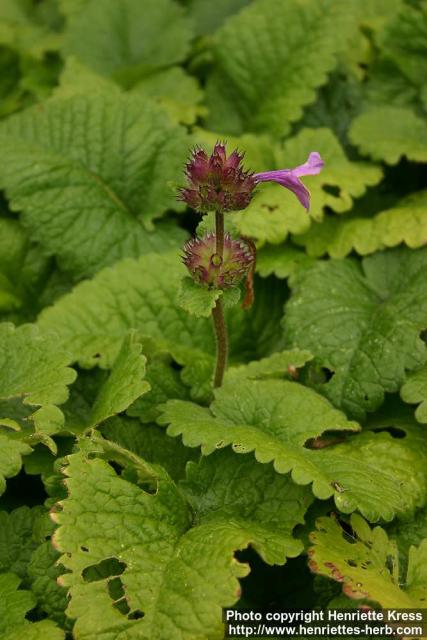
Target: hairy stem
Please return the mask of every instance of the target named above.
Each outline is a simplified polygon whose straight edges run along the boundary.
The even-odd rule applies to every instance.
[[[228,337],[227,328],[225,322],[223,305],[221,297],[219,298],[212,312],[213,322],[215,331],[216,343],[216,366],[214,380],[214,388],[219,388],[222,384],[224,375],[227,364],[228,354]]]
[[[222,384],[228,358],[228,335],[224,315],[224,311],[222,299],[220,297],[217,301],[212,313],[216,342],[216,364],[214,380],[214,388],[219,388]],[[216,253],[222,260],[224,251],[224,214],[220,211],[216,211],[215,217],[216,229]]]
[[[216,253],[222,260],[224,251],[224,214],[220,211],[216,211],[215,215],[216,249]]]

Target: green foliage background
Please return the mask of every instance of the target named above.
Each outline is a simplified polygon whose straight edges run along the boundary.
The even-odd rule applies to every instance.
[[[384,607],[425,608],[427,596],[427,52],[427,2],[419,0],[0,0],[0,639],[212,640],[224,637],[221,608],[351,607],[366,602]],[[263,171],[300,165],[314,149],[326,160],[322,174],[304,179],[313,196],[309,215],[278,185],[262,185],[247,210],[226,215],[230,231],[253,238],[258,250],[254,308],[227,308],[232,356],[224,385],[213,397],[211,386],[215,346],[208,315],[215,299],[209,294],[195,301],[178,254],[201,220],[175,199],[184,163],[193,144],[211,147],[219,138],[245,151],[247,169]]]

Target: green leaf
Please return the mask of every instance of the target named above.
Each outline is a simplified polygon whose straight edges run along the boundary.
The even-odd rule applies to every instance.
[[[124,337],[130,329],[136,329],[138,334],[153,339],[158,347],[173,352],[176,347],[182,345],[191,349],[214,350],[214,342],[209,323],[204,319],[194,319],[178,306],[176,298],[181,280],[186,270],[174,251],[160,255],[149,254],[137,260],[128,259],[102,271],[92,280],[77,285],[71,294],[62,298],[56,305],[43,311],[38,323],[42,330],[55,331],[63,347],[70,350],[74,359],[78,360],[84,368],[99,365],[110,369],[118,353]],[[119,313],[119,307],[125,311]]]
[[[38,507],[31,508],[24,506],[16,509],[8,513],[5,511],[0,511],[0,573],[12,572],[21,578],[26,576],[28,564],[32,553],[39,543],[36,526],[39,519],[44,510]]]
[[[98,365],[109,369],[116,358],[124,336],[133,328],[156,349],[170,353],[175,361],[184,366],[182,378],[185,383],[195,387],[195,394],[206,396],[214,366],[215,343],[211,323],[204,318],[195,318],[178,306],[177,295],[181,280],[186,271],[177,254],[173,253],[159,255],[151,254],[137,260],[127,260],[101,272],[91,281],[81,283],[71,293],[49,309],[44,310],[40,316],[39,325],[43,331],[56,332],[60,345],[71,352],[73,359],[78,360],[84,368]],[[281,283],[255,282],[255,304],[249,312],[237,307],[226,314],[230,336],[231,362],[243,362],[269,354],[283,347],[281,334],[278,330],[285,292]]]
[[[153,100],[166,110],[173,121],[190,125],[194,124],[199,116],[205,115],[205,108],[200,105],[203,99],[203,93],[196,79],[186,73],[182,67],[173,67],[142,79],[132,88],[132,93],[142,98],[148,98]]]
[[[194,502],[199,500],[200,512],[194,520],[186,496],[161,472],[155,494],[145,492],[140,486],[119,476],[105,460],[87,459],[81,453],[70,456],[66,470],[69,495],[63,502],[63,509],[54,515],[60,526],[54,534],[55,544],[63,554],[61,561],[69,572],[62,575],[61,582],[70,589],[71,601],[67,614],[76,619],[74,634],[96,639],[141,637],[179,639],[202,637],[221,638],[224,632],[220,608],[232,604],[238,599],[240,591],[237,578],[248,574],[248,567],[234,559],[235,551],[254,543],[268,557],[284,563],[286,554],[294,555],[301,550],[301,544],[289,535],[293,528],[302,518],[310,499],[303,490],[295,490],[292,504],[293,518],[288,511],[277,514],[275,534],[269,542],[267,533],[274,514],[263,511],[263,494],[254,495],[249,505],[236,482],[231,487],[240,518],[229,521],[226,503],[223,511],[219,510],[220,498],[214,499],[220,488],[226,500],[222,476],[212,477],[206,466],[200,472],[208,475],[211,491],[208,495],[212,505],[212,511],[198,499],[198,487],[204,483],[197,469],[192,468],[191,489]],[[274,479],[270,469],[264,468],[268,478],[258,477],[264,487],[272,481],[271,499],[284,492],[286,479]],[[97,512],[97,530],[95,536],[90,512],[95,508]],[[236,470],[243,478],[252,472],[237,465]],[[127,601],[116,602],[124,593]],[[133,464],[140,464],[134,457]],[[248,477],[245,482],[253,485]]]
[[[208,85],[208,106],[210,110],[209,126],[215,130],[238,134],[244,131],[266,131],[282,136],[289,132],[290,124],[301,117],[303,107],[315,99],[315,90],[325,82],[327,74],[335,67],[337,54],[345,48],[346,42],[356,31],[354,16],[347,6],[337,4],[330,0],[315,1],[311,0],[298,1],[294,0],[279,4],[274,0],[257,0],[238,14],[230,18],[215,36],[215,53],[217,65]]]
[[[427,162],[427,122],[416,115],[410,108],[385,106],[371,108],[354,119],[349,132],[349,136],[352,143],[357,146],[362,154],[371,156],[375,160],[383,160],[389,164],[396,164],[403,155],[410,160],[417,162]]]
[[[22,456],[30,454],[32,451],[31,447],[27,444],[19,440],[12,440],[6,436],[0,435],[0,495],[3,494],[6,489],[6,483],[5,478],[13,477],[19,473],[22,465]]]
[[[32,554],[28,569],[28,574],[32,592],[36,598],[38,607],[47,614],[50,619],[63,626],[66,621],[65,612],[68,603],[66,590],[56,583],[63,570],[57,563],[60,553],[54,549],[50,540],[37,547]]]
[[[300,268],[305,268],[313,263],[313,259],[300,250],[290,245],[264,245],[257,253],[256,270],[259,275],[264,278],[273,275],[280,279],[287,278]]]
[[[0,574],[0,633],[3,634],[18,626],[22,625],[25,621],[25,616],[28,611],[34,607],[35,603],[33,595],[29,591],[18,590],[20,579],[12,573]]]
[[[137,77],[154,69],[168,66],[181,61],[186,57],[192,35],[191,23],[180,6],[172,0],[144,0],[144,4],[136,0],[123,0],[119,3],[114,0],[89,0],[78,14],[72,17],[66,35],[64,50],[67,55],[72,54],[99,73],[120,75],[127,74]]]
[[[314,224],[306,233],[292,238],[296,243],[304,246],[310,256],[319,257],[327,253],[334,258],[341,258],[347,256],[353,249],[361,255],[366,255],[382,249],[404,243],[411,248],[417,248],[424,246],[427,233],[427,189],[410,195],[400,201],[393,207],[380,212],[369,218],[359,217],[353,217],[349,219],[338,219],[334,217],[326,217],[320,225]]]
[[[56,345],[34,325],[23,325],[17,328],[8,323],[2,323],[0,327],[0,399],[9,400],[15,398],[22,398],[23,405],[39,406],[47,404],[61,404],[68,398],[67,386],[75,380],[76,375],[75,371],[69,368],[70,358],[68,354],[62,350],[58,350]]]
[[[130,332],[124,339],[121,347],[108,378],[101,388],[93,405],[90,420],[90,426],[97,425],[114,415],[124,411],[138,398],[150,390],[150,384],[144,379],[146,358],[142,354],[142,346],[138,341],[134,333]]]
[[[27,640],[64,640],[65,636],[64,631],[60,629],[50,620],[42,620],[42,621],[19,627],[8,632],[1,636],[1,640],[22,640],[23,636]]]
[[[309,567],[315,572],[343,583],[343,592],[352,599],[365,599],[378,603],[385,608],[422,608],[427,596],[427,545],[425,540],[418,548],[412,547],[409,552],[409,561],[407,573],[402,590],[399,583],[399,565],[396,545],[388,539],[386,532],[380,527],[370,528],[366,521],[355,513],[351,518],[352,536],[346,534],[335,519],[329,518],[319,519],[316,531],[311,534],[311,540],[314,545],[309,551],[310,558]]]
[[[343,441],[344,435],[321,435],[328,431],[356,431],[361,427],[350,421],[313,390],[293,382],[275,380],[259,381],[239,380],[239,385],[231,384],[216,391],[216,399],[209,410],[188,402],[173,400],[166,403],[160,423],[169,425],[167,433],[172,436],[182,435],[184,445],[192,447],[202,446],[202,455],[208,455],[217,449],[231,445],[236,453],[249,453],[253,451],[258,462],[265,463],[272,461],[277,472],[285,474],[291,471],[293,481],[303,485],[311,483],[314,495],[322,500],[334,495],[337,508],[346,513],[358,510],[372,520],[382,519],[391,520],[396,514],[408,515],[424,503],[427,481],[425,472],[426,454],[417,442],[402,443],[386,434],[365,433]],[[417,469],[417,475],[408,474],[408,469]]]
[[[321,389],[335,405],[356,417],[363,418],[366,412],[375,410],[383,402],[384,394],[398,391],[405,379],[406,372],[420,367],[427,359],[426,347],[420,338],[420,332],[427,327],[427,285],[425,277],[427,250],[396,249],[365,258],[360,266],[355,260],[320,262],[310,268],[298,272],[293,281],[294,292],[286,308],[284,328],[289,341],[293,346],[311,351],[323,367],[333,372],[332,379]]]
[[[196,283],[189,277],[185,277],[181,282],[178,298],[179,305],[187,312],[191,315],[202,318],[210,317],[217,300],[222,296],[223,292],[218,289],[211,289],[202,286]]]
[[[185,476],[186,466],[189,460],[197,460],[198,456],[197,452],[184,446],[179,440],[168,437],[163,429],[154,424],[143,424],[139,421],[121,417],[116,417],[106,422],[101,428],[102,434],[107,438],[148,461],[153,464],[162,466],[176,482]]]
[[[417,420],[422,423],[427,423],[427,368],[425,365],[423,368],[409,375],[401,390],[401,396],[404,401],[410,403],[420,403],[416,410],[415,415]]]
[[[229,384],[232,382],[237,383],[241,380],[248,379],[253,380],[258,379],[281,378],[285,376],[290,377],[298,376],[297,369],[303,367],[306,363],[312,359],[312,355],[307,351],[302,351],[295,349],[275,353],[268,357],[242,365],[229,367],[225,373],[225,382]]]
[[[411,546],[419,546],[423,541],[427,539],[427,506],[422,509],[417,511],[414,518],[408,522],[397,522],[392,524],[387,531],[388,535],[391,539],[396,540],[399,550],[404,557],[406,557]]]
[[[251,0],[217,0],[214,5],[210,0],[190,0],[189,5],[190,15],[195,25],[195,31],[197,35],[206,35],[212,33],[217,29],[231,16],[250,3]]]
[[[149,423],[155,421],[159,414],[158,407],[167,400],[175,398],[186,399],[189,397],[189,389],[182,382],[179,372],[172,368],[170,359],[159,357],[149,362],[147,370],[146,379],[150,386],[150,390],[133,402],[126,412],[128,416],[137,417],[144,423]],[[142,449],[140,453],[142,456]]]
[[[380,34],[379,41],[386,56],[392,60],[406,77],[415,85],[421,85],[425,83],[427,75],[427,8],[425,4],[420,4],[419,8],[404,6],[400,12],[395,15],[394,20],[386,26],[385,30]]]
[[[59,98],[66,98],[77,95],[83,95],[100,93],[112,95],[118,95],[122,93],[122,89],[111,79],[99,74],[79,61],[73,56],[67,57],[61,74],[59,78],[59,82],[53,93],[54,97]]]
[[[144,225],[149,225],[152,219],[161,216],[169,208],[176,208],[175,195],[167,185],[169,180],[179,180],[187,149],[186,135],[182,129],[171,123],[165,114],[148,103],[142,104],[138,99],[116,95],[96,94],[92,96],[76,96],[49,102],[41,109],[32,109],[7,120],[0,128],[0,137],[3,149],[0,182],[10,198],[13,209],[22,211],[24,224],[48,252],[58,255],[64,268],[80,275],[87,275],[126,256],[137,256],[150,251],[165,251],[185,237],[181,230],[166,224],[159,226],[156,234],[149,233]]]
[[[208,522],[223,521],[238,524],[244,529],[258,530],[252,546],[268,564],[283,564],[285,555],[296,556],[302,551],[302,545],[292,537],[292,532],[296,525],[304,523],[304,515],[313,500],[311,492],[307,489],[293,483],[288,476],[282,476],[274,472],[273,465],[257,465],[250,457],[237,457],[229,449],[217,452],[208,458],[203,457],[199,463],[189,462],[187,469],[187,479],[180,484],[190,501],[198,522]]]

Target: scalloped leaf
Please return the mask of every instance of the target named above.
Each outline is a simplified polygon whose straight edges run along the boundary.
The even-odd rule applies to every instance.
[[[416,419],[421,423],[427,423],[427,368],[425,365],[423,368],[409,375],[400,392],[401,398],[408,403],[420,403],[415,412]]]
[[[45,510],[41,507],[30,508],[26,506],[22,506],[8,513],[5,511],[0,511],[0,573],[11,572],[22,578],[26,576],[28,565],[33,551],[41,541],[37,533],[37,526],[41,515]]]
[[[290,245],[264,245],[261,249],[257,251],[256,267],[256,271],[261,277],[265,278],[274,274],[276,278],[283,279],[287,278],[300,268],[304,268],[313,264],[313,259],[304,252]]]
[[[185,236],[182,231],[167,224],[159,225],[155,234],[149,233],[143,223],[150,225],[152,219],[163,215],[168,208],[176,209],[175,195],[166,183],[171,180],[179,180],[188,145],[184,130],[171,122],[161,109],[128,96],[108,95],[104,92],[90,96],[74,96],[47,102],[43,107],[30,109],[3,122],[0,128],[0,136],[3,152],[0,162],[0,184],[5,188],[13,209],[22,211],[22,221],[49,254],[58,255],[64,268],[80,276],[89,274],[126,256],[137,256],[150,251],[165,251],[181,242]]]
[[[204,98],[204,94],[197,81],[193,76],[188,75],[182,67],[172,67],[142,79],[132,89],[133,94],[137,95],[141,98],[148,98],[154,101],[167,111],[173,121],[190,125],[194,124],[199,116],[205,115],[206,109],[201,104]]]
[[[61,502],[62,510],[54,514],[59,526],[54,535],[54,543],[63,554],[60,560],[69,572],[62,575],[61,582],[70,589],[71,600],[67,614],[76,619],[74,634],[96,639],[149,637],[181,640],[199,637],[221,638],[223,634],[221,607],[234,604],[240,593],[237,578],[248,574],[248,567],[234,559],[234,552],[253,543],[268,560],[284,562],[287,555],[294,556],[302,550],[302,544],[291,537],[293,527],[302,520],[311,498],[300,487],[289,494],[288,509],[275,513],[265,510],[264,493],[253,493],[250,503],[241,492],[239,483],[232,483],[230,491],[235,494],[236,518],[229,520],[227,486],[222,476],[211,472],[208,465],[190,468],[189,489],[197,516],[194,520],[184,491],[177,488],[163,471],[158,475],[156,493],[148,493],[131,481],[130,473],[134,464],[155,475],[157,471],[123,450],[121,457],[128,479],[119,476],[105,460],[85,458],[82,453],[69,456],[66,471],[69,496]],[[270,486],[269,500],[275,503],[277,494],[285,493],[288,484],[285,478],[276,478],[266,467],[260,476],[256,465],[240,465],[233,455],[224,466],[228,475],[240,474],[243,483],[254,486],[253,476],[265,487]],[[95,506],[97,510],[97,531],[93,529],[92,513]],[[110,458],[107,442],[105,455]],[[205,494],[205,483],[211,489]]]
[[[135,401],[129,407],[126,412],[128,416],[137,417],[144,423],[154,422],[159,414],[158,407],[167,400],[175,398],[182,399],[189,399],[189,388],[183,384],[179,372],[174,369],[171,365],[170,359],[160,357],[151,360],[148,364],[147,369],[146,379],[150,386],[150,390]]]
[[[108,378],[101,387],[93,405],[89,422],[90,426],[98,425],[108,418],[124,411],[138,398],[150,390],[150,384],[144,379],[146,359],[142,354],[142,345],[138,341],[134,332],[130,332],[124,339],[121,347]]]
[[[1,640],[40,640],[64,640],[65,635],[63,631],[57,627],[52,621],[46,620],[34,623],[29,623],[25,618],[27,612],[34,607],[36,603],[34,596],[31,592],[19,589],[20,579],[13,573],[0,574],[0,628]]]
[[[79,361],[84,368],[99,365],[108,369],[112,365],[125,335],[132,328],[153,347],[170,353],[176,362],[183,365],[182,378],[185,383],[192,387],[195,394],[209,394],[214,363],[215,343],[211,324],[204,318],[195,318],[179,307],[177,300],[177,294],[182,277],[187,271],[174,251],[168,254],[144,256],[138,260],[126,260],[99,273],[93,280],[79,284],[70,295],[65,296],[52,307],[43,311],[39,319],[39,325],[42,330],[56,333],[60,344],[70,350],[74,359]],[[242,362],[256,358],[263,354],[269,354],[282,347],[282,338],[278,329],[285,293],[281,283],[264,285],[262,281],[255,284],[256,294],[254,307],[247,312],[235,307],[228,316],[232,362]]]
[[[378,167],[366,163],[349,161],[337,138],[330,129],[320,128],[318,129],[303,129],[294,137],[286,141],[276,153],[275,168],[292,167],[299,165],[313,149],[318,150],[325,162],[325,167],[320,175],[304,177],[304,181],[311,192],[311,205],[309,218],[293,194],[279,185],[262,185],[246,210],[233,215],[233,222],[241,234],[254,238],[261,244],[266,242],[278,244],[284,241],[289,233],[302,234],[310,228],[311,218],[321,220],[326,207],[338,213],[342,213],[352,208],[354,198],[359,197],[365,193],[366,187],[377,184],[382,179],[382,170]]]
[[[272,461],[277,472],[285,474],[291,471],[293,481],[303,485],[311,483],[314,495],[322,500],[334,495],[337,508],[346,513],[359,509],[367,518],[391,520],[396,514],[409,514],[425,500],[426,484],[425,469],[426,455],[411,444],[405,445],[386,434],[363,434],[342,442],[344,434],[323,436],[325,431],[357,431],[360,427],[331,406],[328,401],[313,390],[293,382],[275,380],[259,381],[240,380],[238,385],[232,384],[216,391],[216,399],[209,410],[188,402],[173,400],[167,402],[159,422],[168,426],[168,434],[172,436],[182,435],[184,444],[191,447],[202,446],[202,454],[207,455],[218,449],[231,445],[236,453],[249,453],[253,451],[258,462],[265,463]],[[416,477],[407,475],[410,468],[417,469]]]
[[[236,13],[251,2],[251,0],[217,0],[214,5],[210,0],[190,0],[189,5],[190,15],[194,23],[196,35],[206,35],[213,32],[225,22],[228,17]]]
[[[395,16],[393,21],[388,24],[378,39],[385,55],[395,63],[403,75],[407,77],[411,83],[419,86],[425,83],[427,75],[427,7],[424,2],[417,7],[404,6]]]
[[[224,294],[220,289],[210,289],[202,286],[196,283],[189,277],[185,277],[181,282],[178,297],[178,303],[183,309],[191,315],[201,318],[206,318],[210,317],[218,299]]]
[[[356,31],[354,16],[347,6],[335,3],[331,0],[307,0],[303,2],[294,0],[279,4],[274,0],[258,0],[232,18],[215,34],[214,49],[216,68],[208,83],[208,105],[210,112],[209,124],[215,130],[236,134],[246,131],[267,131],[280,136],[286,135],[290,128],[290,123],[297,121],[302,116],[302,108],[314,100],[316,88],[325,83],[327,74],[336,66],[336,55],[344,49],[347,41]]]
[[[32,452],[32,448],[27,444],[19,440],[13,440],[6,436],[0,434],[0,495],[3,494],[6,489],[6,478],[12,477],[18,474],[22,466],[22,456],[28,455]]]
[[[192,32],[192,26],[182,7],[172,0],[144,0],[144,4],[137,0],[122,0],[118,3],[114,0],[89,0],[80,11],[72,16],[65,38],[64,50],[66,54],[75,56],[96,71],[103,74],[136,78],[158,68],[167,67],[184,59],[188,53]]]
[[[32,592],[36,597],[38,607],[59,625],[64,626],[66,622],[65,610],[67,606],[68,602],[66,590],[57,583],[57,579],[61,574],[63,570],[57,563],[60,553],[54,549],[50,540],[48,540],[36,548],[32,554],[28,567],[28,576],[30,583]]]
[[[419,117],[409,108],[384,105],[369,109],[354,119],[349,131],[349,137],[352,143],[357,146],[362,154],[371,156],[375,160],[383,160],[389,164],[396,164],[403,155],[410,160],[417,162],[427,162],[427,121]]]
[[[25,616],[27,612],[35,606],[35,600],[33,594],[30,592],[18,589],[20,582],[19,577],[12,573],[0,574],[0,633],[3,634],[17,627],[19,627],[25,623]]]
[[[355,513],[350,520],[352,531],[351,538],[334,518],[319,518],[317,525],[317,530],[311,534],[310,539],[314,545],[308,552],[310,557],[309,566],[313,572],[332,578],[342,583],[344,593],[352,599],[365,599],[378,603],[385,608],[423,608],[427,599],[427,539],[418,547],[412,547],[409,551],[409,560],[404,589],[400,588],[399,579],[399,564],[396,544],[389,540],[385,531],[380,527],[370,528],[367,522]]]
[[[293,237],[294,242],[304,246],[309,256],[319,257],[327,253],[334,258],[341,258],[346,256],[354,250],[361,255],[366,255],[385,248],[394,247],[402,243],[411,248],[418,248],[425,245],[427,236],[427,189],[410,195],[400,201],[391,208],[376,214],[370,218],[364,218],[338,219],[334,217],[325,218],[320,225],[315,224],[304,234]]]
[[[420,337],[421,331],[427,327],[427,282],[425,276],[427,261],[427,250],[412,251],[404,248],[377,254],[364,259],[361,265],[353,260],[321,262],[296,274],[292,284],[294,292],[286,307],[284,330],[292,346],[311,351],[321,364],[334,373],[331,380],[321,388],[335,405],[355,417],[364,418],[366,411],[373,411],[382,404],[385,392],[397,392],[405,379],[407,371],[419,368],[427,360],[427,349]]]
[[[283,351],[274,353],[270,356],[249,363],[244,365],[233,366],[228,368],[225,373],[225,382],[228,384],[233,383],[239,383],[240,380],[249,379],[253,380],[258,379],[262,379],[290,377],[298,377],[297,369],[302,367],[313,358],[310,352],[293,349],[295,350]]]
[[[182,479],[185,475],[186,468],[188,461],[199,459],[198,452],[185,446],[178,440],[167,437],[164,429],[155,424],[141,424],[141,421],[120,416],[110,420],[101,427],[102,434],[109,440],[145,459],[149,463],[162,466],[175,481]]]
[[[387,530],[388,535],[391,539],[395,540],[401,553],[406,557],[410,548],[413,546],[419,546],[423,541],[427,540],[427,506],[422,509],[417,511],[414,518],[410,521],[399,522],[393,523]]]
[[[70,360],[70,356],[65,350],[58,350],[57,345],[41,332],[37,326],[28,324],[15,328],[11,323],[2,323],[0,327],[0,399],[9,400],[16,398],[22,398],[22,404],[36,406],[64,403],[68,396],[68,386],[76,379],[76,372],[68,367]]]

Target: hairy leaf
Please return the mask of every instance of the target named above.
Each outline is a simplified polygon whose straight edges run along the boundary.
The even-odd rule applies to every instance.
[[[209,124],[214,129],[238,134],[244,131],[267,131],[283,137],[289,130],[290,124],[301,117],[303,107],[315,99],[315,89],[325,82],[327,73],[333,69],[336,63],[335,55],[344,49],[346,39],[355,33],[354,17],[347,7],[328,0],[316,1],[310,0],[298,1],[294,0],[279,4],[273,0],[258,0],[231,18],[215,35],[215,52],[217,67],[208,85],[208,106],[210,110]]]
[[[20,583],[20,579],[12,573],[0,574],[0,633],[4,634],[9,631],[24,624],[25,620],[25,616],[28,611],[34,607],[35,603],[34,597],[30,592],[18,589]]]
[[[179,305],[191,315],[202,318],[203,317],[207,318],[210,317],[218,299],[222,296],[223,292],[219,289],[210,289],[203,287],[196,283],[189,277],[185,277],[181,282],[178,298]]]
[[[366,411],[373,411],[382,404],[385,392],[397,392],[405,378],[406,372],[420,367],[427,359],[426,346],[419,336],[421,331],[427,327],[427,285],[425,275],[427,251],[399,249],[382,253],[364,259],[361,266],[353,260],[322,262],[297,274],[293,282],[294,292],[287,306],[284,321],[285,332],[293,346],[311,351],[321,364],[333,372],[332,379],[322,388],[333,403],[355,417],[363,418]]]
[[[420,403],[415,413],[415,416],[420,423],[427,423],[427,368],[425,365],[423,368],[409,375],[407,380],[401,388],[401,396],[404,401],[410,403]]]
[[[57,583],[57,579],[61,574],[63,570],[57,563],[60,554],[54,549],[50,540],[48,540],[36,548],[32,554],[28,569],[28,574],[32,592],[36,598],[38,607],[47,614],[50,619],[63,626],[66,621],[65,616],[65,610],[68,603],[66,590]]]
[[[76,376],[75,371],[66,366],[70,363],[70,356],[65,352],[58,349],[54,342],[50,341],[48,336],[43,335],[35,325],[26,325],[16,328],[11,324],[3,323],[0,327],[0,399],[9,400],[15,398],[22,398],[22,402],[27,405],[38,406],[46,404],[61,404],[67,399],[68,395],[67,385],[73,382]]]
[[[23,222],[48,253],[56,254],[65,268],[79,275],[86,275],[125,256],[139,256],[142,252],[167,250],[184,236],[178,229],[172,231],[169,225],[159,226],[157,234],[150,233],[143,224],[163,214],[167,208],[175,208],[175,195],[166,184],[170,180],[179,180],[187,146],[185,133],[150,103],[141,104],[138,99],[116,95],[108,96],[102,94],[90,96],[75,96],[49,102],[41,109],[31,109],[8,120],[0,126],[0,136],[3,152],[0,162],[0,183],[6,190],[13,208],[23,212]]]
[[[119,75],[128,73],[137,77],[154,69],[164,67],[180,61],[186,56],[192,34],[191,25],[180,6],[172,0],[144,0],[144,4],[137,0],[89,0],[78,14],[73,17],[68,28],[64,47],[66,54],[73,54],[86,64],[101,73]]]
[[[267,277],[273,274],[280,279],[286,278],[293,274],[297,269],[309,266],[313,263],[312,258],[308,256],[302,251],[291,245],[265,245],[257,252],[256,271],[262,277]]]
[[[196,79],[188,74],[180,67],[173,67],[142,79],[133,88],[133,93],[140,97],[152,99],[166,110],[172,119],[176,122],[180,122],[189,125],[194,124],[198,117],[205,114],[205,108],[200,105],[203,98],[203,93],[198,84]]]
[[[285,516],[278,514],[275,536],[268,539],[264,523],[269,512],[257,511],[257,503],[249,504],[242,494],[235,501],[240,507],[241,517],[231,521],[212,504],[212,510],[200,505],[197,518],[193,521],[188,500],[162,472],[159,478],[155,495],[146,492],[137,485],[118,476],[107,462],[99,459],[86,459],[81,453],[68,457],[67,480],[69,495],[55,518],[60,525],[54,536],[56,546],[64,553],[60,560],[70,572],[63,575],[61,581],[70,588],[71,599],[68,614],[77,619],[73,632],[89,639],[148,637],[155,638],[181,639],[208,635],[213,638],[222,638],[221,607],[233,604],[238,597],[239,589],[237,579],[248,572],[248,568],[235,560],[234,551],[253,543],[268,557],[284,562],[286,553],[294,556],[302,546],[290,536],[292,529],[302,518],[307,505],[305,492],[294,492],[293,519],[288,509]],[[202,483],[197,470],[193,468],[191,485],[193,500],[197,500],[196,482]],[[218,490],[225,484],[221,476],[205,478],[211,487],[218,483]],[[97,508],[97,528],[94,532],[90,511]],[[126,592],[126,603],[111,605]],[[271,501],[280,485],[272,486]],[[252,472],[248,469],[239,471],[244,476]],[[232,490],[239,494],[239,485],[233,485]],[[281,526],[285,530],[279,536]]]
[[[144,423],[149,423],[155,421],[159,414],[158,407],[167,400],[175,398],[186,399],[189,397],[189,389],[182,382],[179,372],[172,368],[171,363],[167,358],[159,357],[151,361],[148,365],[146,379],[150,386],[150,390],[134,402],[126,411],[127,415],[133,417],[138,417]]]
[[[332,578],[342,583],[344,593],[351,598],[368,600],[379,603],[383,608],[414,608],[423,607],[427,597],[427,545],[425,540],[418,548],[412,547],[409,552],[409,561],[406,579],[401,589],[399,582],[399,565],[396,545],[388,539],[386,532],[380,527],[371,529],[364,519],[354,513],[351,519],[352,535],[350,540],[336,520],[331,518],[322,518],[318,520],[317,530],[311,534],[311,540],[314,545],[309,551],[310,559],[309,565],[312,571]]]
[[[44,509],[37,507],[31,508],[24,506],[16,509],[8,513],[5,510],[0,512],[0,573],[11,572],[23,579],[26,575],[27,569],[33,550],[36,548],[40,541],[37,534],[37,523]]]
[[[386,56],[392,60],[400,69],[403,74],[415,85],[421,85],[425,83],[427,75],[427,4],[421,3],[418,9],[406,6],[400,11],[380,35],[379,41]]]
[[[188,402],[173,400],[166,403],[160,422],[169,425],[168,432],[171,436],[182,435],[184,444],[193,447],[201,446],[203,455],[208,455],[217,449],[231,445],[236,453],[254,453],[257,460],[263,463],[272,461],[278,474],[292,471],[292,478],[297,484],[312,483],[313,494],[322,500],[334,495],[337,508],[348,513],[358,508],[368,518],[391,520],[396,513],[410,513],[425,500],[426,481],[424,472],[425,455],[417,456],[411,447],[406,448],[386,434],[356,436],[341,444],[333,445],[343,439],[344,434],[322,435],[326,431],[356,431],[361,427],[350,421],[313,390],[293,382],[273,380],[263,381],[240,380],[238,385],[225,386],[216,392],[216,399],[209,410]],[[407,469],[414,465],[421,471],[415,482],[408,476]],[[397,473],[401,482],[396,483]]]
[[[146,358],[141,354],[142,346],[137,340],[135,334],[131,332],[125,337],[110,374],[108,378],[101,388],[93,405],[90,420],[90,425],[97,425],[112,416],[124,411],[138,398],[149,391],[150,387],[149,383],[144,380]]]
[[[139,336],[145,338],[158,349],[169,352],[178,363],[184,366],[183,381],[193,387],[195,394],[209,396],[210,380],[213,372],[215,348],[212,326],[203,318],[195,318],[179,307],[177,293],[186,268],[180,263],[178,254],[174,253],[144,256],[137,261],[127,260],[98,274],[92,281],[82,283],[55,305],[41,314],[39,324],[42,329],[56,332],[60,344],[68,349],[84,368],[98,364],[109,369],[117,354],[123,338],[131,328],[136,329]],[[241,362],[257,358],[261,354],[269,354],[281,347],[281,338],[278,328],[285,293],[280,283],[256,283],[256,303],[248,313],[237,307],[228,316],[232,362]]]
[[[182,479],[185,475],[186,464],[190,460],[196,460],[200,457],[197,452],[184,446],[179,440],[168,437],[163,429],[155,424],[143,424],[138,420],[120,417],[116,417],[106,422],[101,428],[102,433],[105,437],[153,464],[161,465],[175,481]]]
[[[382,249],[404,243],[411,248],[417,248],[424,246],[427,235],[427,190],[410,194],[391,208],[376,214],[370,218],[364,218],[338,219],[334,217],[325,218],[320,225],[314,224],[306,233],[292,238],[296,243],[305,246],[309,256],[319,257],[327,253],[334,258],[343,258],[354,250],[361,255],[366,255]]]
[[[383,160],[389,164],[396,164],[402,156],[417,162],[427,162],[427,122],[419,117],[410,108],[386,106],[375,107],[363,113],[354,120],[349,131],[350,141],[359,148],[362,154],[369,155],[376,160]]]

